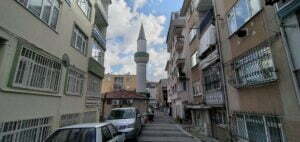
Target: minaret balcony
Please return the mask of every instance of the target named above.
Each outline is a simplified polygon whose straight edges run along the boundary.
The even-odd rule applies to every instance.
[[[147,63],[149,60],[149,54],[146,52],[136,52],[134,56],[135,58],[135,62],[138,63]]]

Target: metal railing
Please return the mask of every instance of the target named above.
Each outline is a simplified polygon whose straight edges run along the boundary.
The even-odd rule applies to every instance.
[[[106,47],[106,37],[103,31],[101,31],[95,24],[92,32],[92,33],[95,38],[100,45]]]
[[[239,139],[243,139],[252,142],[284,142],[284,138],[283,134],[281,118],[279,116],[275,115],[267,115],[254,113],[240,112],[238,113],[234,113],[232,119],[233,119],[232,123],[233,127],[233,134],[235,138]]]

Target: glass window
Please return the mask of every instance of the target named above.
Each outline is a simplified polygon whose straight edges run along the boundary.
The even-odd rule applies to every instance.
[[[97,42],[94,42],[92,49],[92,57],[102,65],[104,64],[104,51]]]
[[[52,17],[50,25],[52,28],[56,28],[57,23],[58,19],[59,11],[59,3],[56,1],[54,1],[54,5],[52,13]]]
[[[259,11],[262,7],[260,3],[260,0],[239,0],[229,13],[228,18],[228,26],[230,34],[234,33],[236,31],[241,27],[252,17]]]
[[[110,131],[110,133],[111,133],[113,137],[117,136],[117,132],[119,132],[117,130],[113,125],[109,124],[108,127]]]
[[[89,2],[87,1],[89,0],[78,0],[78,4],[81,9],[85,15],[89,18],[90,18],[91,10],[91,6]]]
[[[43,1],[41,0],[30,0],[29,3],[28,9],[32,12],[33,12],[33,14],[37,15],[35,16],[40,16],[42,8],[42,5]]]
[[[67,81],[67,85],[66,92],[68,95],[82,95],[84,80],[84,73],[81,72],[76,70],[77,69],[70,68],[68,71]]]
[[[101,129],[102,135],[102,140],[103,142],[107,142],[113,138],[110,132],[108,127],[107,126],[103,126]]]
[[[132,110],[112,110],[108,118],[108,120],[120,119],[124,119],[135,118],[135,112]]]
[[[85,55],[86,51],[87,43],[88,39],[86,35],[76,26],[75,26],[73,30],[71,42],[71,46],[76,49],[81,53]]]

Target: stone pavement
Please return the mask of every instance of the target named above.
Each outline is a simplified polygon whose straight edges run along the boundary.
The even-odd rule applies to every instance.
[[[140,136],[139,135],[138,142],[196,142],[198,141],[194,139],[183,131],[182,130],[173,120],[163,113],[161,112],[156,112],[155,115],[154,122],[146,124],[144,126]]]

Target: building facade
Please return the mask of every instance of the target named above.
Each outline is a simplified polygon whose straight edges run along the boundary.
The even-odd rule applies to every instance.
[[[156,94],[157,102],[159,107],[165,108],[169,107],[168,101],[167,88],[167,79],[161,79],[156,85]]]
[[[33,1],[13,0],[6,0],[1,3],[0,18],[0,37],[1,41],[0,50],[0,110],[2,115],[0,117],[0,141],[9,141],[13,140],[18,141],[25,138],[29,141],[41,141],[53,130],[59,127],[78,123],[99,121],[100,97],[100,87],[102,79],[104,76],[104,54],[106,47],[106,31],[107,25],[108,7],[111,2],[110,0],[85,0],[67,1],[54,0],[50,1],[44,0]]]
[[[215,0],[215,11],[217,16],[216,20],[218,29],[219,39],[226,80],[229,116],[230,120],[229,124],[233,128],[231,137],[238,141],[297,141],[295,133],[299,133],[299,111],[296,100],[297,94],[297,85],[294,85],[293,76],[290,69],[288,58],[280,29],[280,24],[278,20],[275,6],[270,6],[268,0],[238,0],[219,1]]]
[[[101,92],[102,93],[110,92],[118,90],[122,90],[135,91],[136,89],[136,75],[128,75],[130,74],[124,75],[119,75],[109,74],[105,74],[105,76],[103,80]]]
[[[102,100],[103,100],[102,108],[103,112],[102,116],[104,116],[104,118],[107,118],[113,108],[128,107],[133,107],[138,108],[142,115],[143,114],[145,113],[147,108],[148,98],[143,95],[136,93],[135,91],[119,90],[120,91],[115,91],[104,93],[103,96],[104,96]]]
[[[158,106],[157,96],[156,93],[157,95],[156,87],[157,83],[155,82],[148,82],[147,85],[146,89],[147,89],[148,94],[149,92],[149,106],[150,106],[154,108]]]

